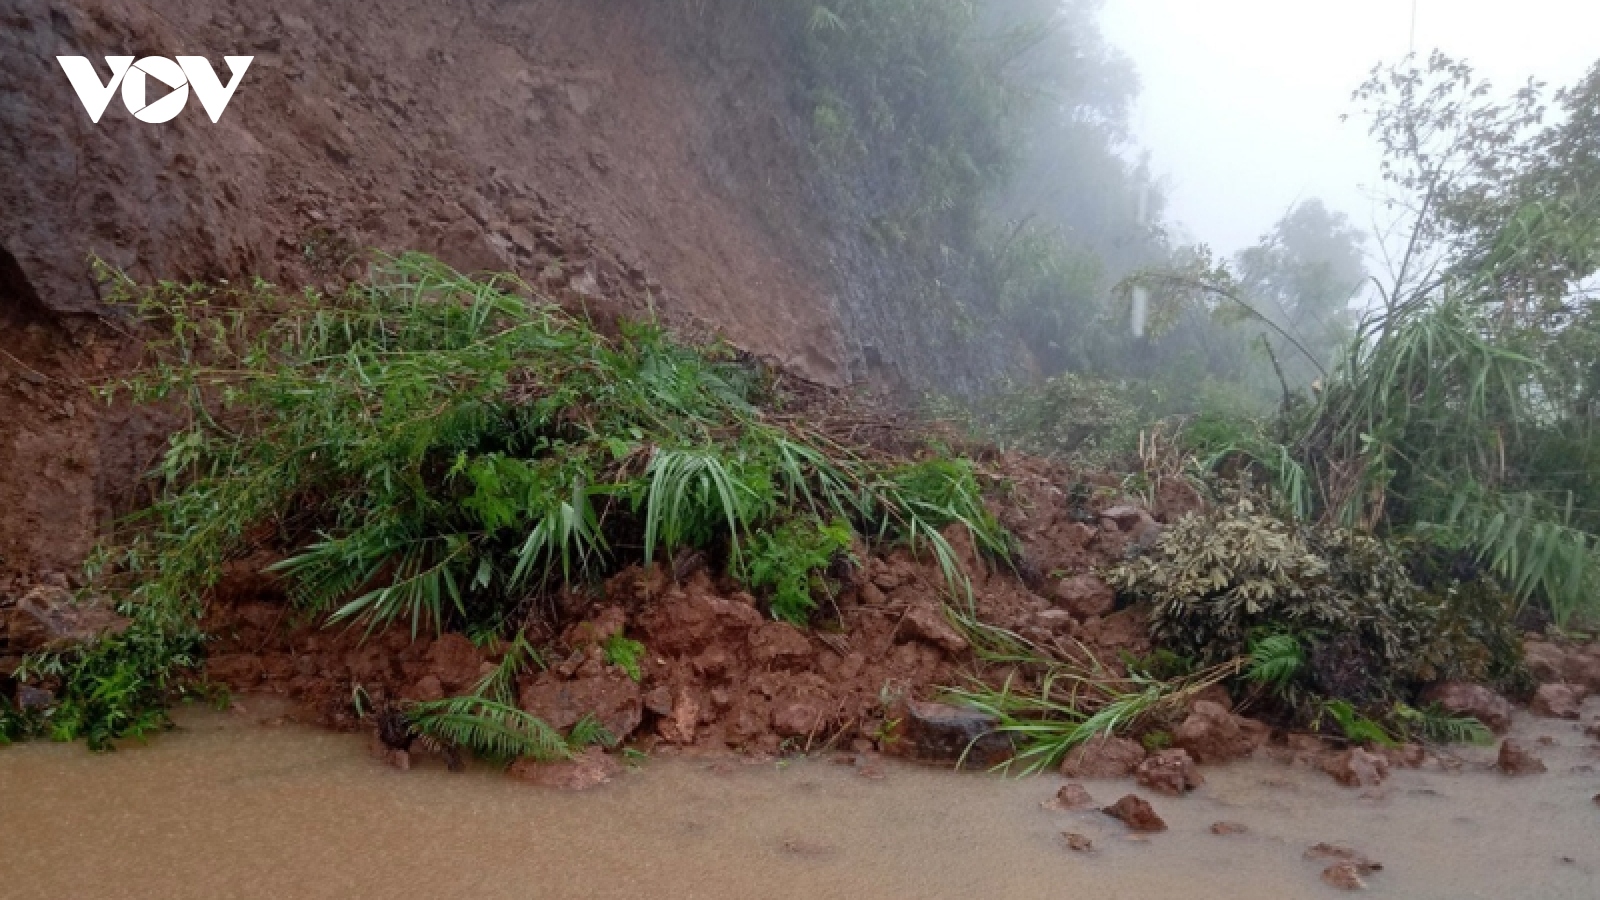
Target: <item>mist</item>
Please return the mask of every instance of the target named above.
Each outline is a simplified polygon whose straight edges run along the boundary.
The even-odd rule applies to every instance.
[[[1191,237],[1228,256],[1256,242],[1295,203],[1316,196],[1373,234],[1386,222],[1374,200],[1380,154],[1350,96],[1376,63],[1398,63],[1412,48],[1421,57],[1435,49],[1471,62],[1478,73],[1506,91],[1534,78],[1556,86],[1575,83],[1594,62],[1600,31],[1600,4],[1583,0],[1531,0],[1514,4],[1489,0],[1418,0],[1413,44],[1411,3],[1406,0],[1313,0],[1289,3],[1272,0],[1108,0],[1100,19],[1107,41],[1133,61],[1141,87],[1130,119],[1136,142],[1149,153],[1152,171],[1166,179],[1170,218]]]

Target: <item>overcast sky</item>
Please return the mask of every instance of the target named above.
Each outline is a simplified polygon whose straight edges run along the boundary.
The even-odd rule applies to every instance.
[[[1151,152],[1154,171],[1167,174],[1173,191],[1171,214],[1195,238],[1227,254],[1255,242],[1296,200],[1317,195],[1370,231],[1376,212],[1369,197],[1377,181],[1377,156],[1358,115],[1341,124],[1340,114],[1357,112],[1349,98],[1376,62],[1397,60],[1407,52],[1411,29],[1411,0],[1107,0],[1103,20],[1108,39],[1134,59],[1144,89],[1134,120],[1139,139]],[[1416,47],[1422,57],[1435,47],[1467,60],[1499,87],[1515,86],[1531,76],[1559,85],[1575,82],[1600,56],[1600,0],[1418,0]]]

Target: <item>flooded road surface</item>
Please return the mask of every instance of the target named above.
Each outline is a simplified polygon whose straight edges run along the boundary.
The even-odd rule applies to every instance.
[[[1569,722],[1523,721],[1522,737],[1553,736],[1557,746],[1536,746],[1551,774],[1513,779],[1481,770],[1493,750],[1468,749],[1462,775],[1433,770],[1397,772],[1376,794],[1339,787],[1326,776],[1264,760],[1204,770],[1209,783],[1186,799],[1150,798],[1172,829],[1143,841],[1129,841],[1121,825],[1097,812],[1049,812],[1040,806],[1064,781],[1057,777],[1011,780],[890,766],[880,781],[822,759],[782,765],[655,759],[606,787],[575,795],[531,787],[486,771],[455,775],[433,766],[403,774],[371,761],[361,738],[288,725],[269,728],[249,698],[243,713],[182,712],[180,731],[98,758],[78,746],[30,745],[0,749],[0,898],[187,900],[334,898],[339,900],[595,898],[741,900],[776,898],[1259,898],[1338,897],[1301,853],[1314,842],[1347,842],[1386,865],[1369,879],[1372,895],[1411,898],[1600,898],[1600,779],[1594,742]],[[1087,782],[1096,800],[1106,804],[1135,789],[1131,782]],[[1067,851],[1060,832],[1079,831],[1095,840],[1091,855]],[[1219,838],[1208,830],[1219,819],[1244,823],[1249,833]],[[1585,723],[1600,710],[1592,700]]]

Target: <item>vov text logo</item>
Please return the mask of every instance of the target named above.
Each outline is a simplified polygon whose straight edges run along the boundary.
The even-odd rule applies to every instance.
[[[192,88],[213,123],[217,123],[254,57],[250,56],[225,56],[232,80],[223,85],[206,58],[197,56],[159,57],[107,56],[105,60],[111,71],[110,81],[102,83],[90,60],[82,56],[57,56],[58,60],[93,123],[97,123],[120,85],[123,102],[133,116],[146,123],[163,123],[172,120],[184,109]],[[151,79],[165,86],[170,92],[147,102]]]

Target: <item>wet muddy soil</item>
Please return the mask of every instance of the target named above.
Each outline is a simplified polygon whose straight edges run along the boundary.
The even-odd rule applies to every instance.
[[[1183,800],[1151,795],[1127,781],[1085,781],[1097,805],[1140,792],[1170,829],[1137,838],[1103,813],[1046,808],[1064,778],[1008,779],[886,764],[876,779],[827,758],[792,761],[653,759],[603,787],[577,795],[529,786],[484,769],[453,775],[434,763],[403,773],[372,761],[361,737],[281,723],[268,698],[245,697],[234,712],[180,711],[178,731],[104,757],[90,756],[80,746],[26,745],[0,750],[0,898],[396,898],[831,898],[924,897],[1268,898],[1338,896],[1320,877],[1327,862],[1304,857],[1318,843],[1346,844],[1384,866],[1364,876],[1373,896],[1416,898],[1591,898],[1600,895],[1600,817],[1597,743],[1572,722],[1521,717],[1515,733],[1545,759],[1549,774],[1514,779],[1492,772],[1493,748],[1463,750],[1461,771],[1400,770],[1377,789],[1343,789],[1322,773],[1261,758],[1206,770],[1206,784]],[[1590,700],[1583,725],[1600,715],[1600,701]]]

